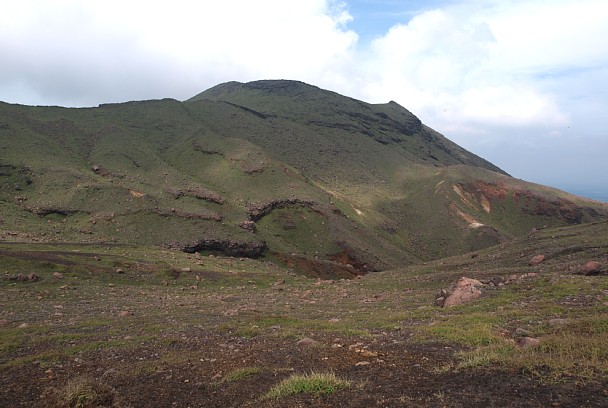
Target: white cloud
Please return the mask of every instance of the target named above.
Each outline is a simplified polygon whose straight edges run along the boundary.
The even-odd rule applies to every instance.
[[[415,17],[405,25],[398,25],[390,29],[387,34],[371,43],[371,62],[365,67],[370,79],[364,91],[366,98],[379,101],[397,97],[405,105],[436,126],[467,128],[472,122],[478,125],[526,126],[544,124],[562,126],[568,124],[569,116],[560,105],[551,89],[542,89],[538,76],[549,76],[560,70],[590,64],[605,63],[608,52],[604,43],[598,44],[598,38],[608,38],[608,26],[598,24],[602,19],[597,17],[608,7],[596,7],[599,2],[575,3],[556,4],[544,2],[520,3],[482,8],[472,8],[467,5],[425,12]],[[567,16],[576,20],[568,26]],[[591,36],[591,44],[584,40]],[[590,35],[597,32],[598,37]]]
[[[55,2],[24,0],[13,3],[0,14],[0,51],[6,64],[0,65],[0,90],[4,95],[20,83],[30,89],[29,94],[38,93],[40,99],[55,103],[82,104],[119,100],[172,96],[178,98],[185,98],[221,81],[269,78],[295,78],[321,84],[334,80],[345,82],[343,72],[348,70],[358,35],[344,27],[351,17],[340,3],[315,0],[296,2],[277,0],[262,0],[254,2],[246,0],[198,1],[194,0],[156,1],[134,1],[100,0],[80,1],[60,0]]]
[[[426,123],[465,147],[479,154],[521,177],[548,184],[573,186],[578,179],[587,184],[604,183],[597,177],[608,172],[608,163],[597,154],[608,150],[608,118],[605,113],[608,106],[608,2],[601,0],[529,0],[525,2],[498,0],[491,2],[464,1],[458,4],[420,13],[404,24],[397,25],[372,42],[362,70],[366,79],[359,95],[366,100],[382,102],[392,99],[407,107]]]

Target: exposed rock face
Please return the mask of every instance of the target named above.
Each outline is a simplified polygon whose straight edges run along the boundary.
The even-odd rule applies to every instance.
[[[248,242],[236,241],[225,239],[204,239],[199,241],[187,244],[173,244],[168,246],[180,249],[185,252],[192,253],[208,250],[213,251],[218,251],[226,255],[235,257],[258,258],[262,256],[267,249],[267,246],[265,242]]]
[[[248,213],[249,219],[254,222],[259,220],[271,212],[276,209],[297,206],[311,207],[315,204],[311,201],[307,200],[303,200],[295,198],[288,198],[290,199],[274,200],[267,203],[259,204],[250,204],[247,209]]]
[[[209,202],[222,205],[226,201],[220,194],[216,192],[200,186],[190,187],[186,189],[179,189],[171,188],[166,190],[167,193],[171,195],[176,199],[184,196],[188,196],[192,197]]]
[[[599,262],[595,261],[589,261],[584,265],[582,266],[580,270],[580,274],[587,275],[595,275],[600,273],[601,271],[601,265]]]

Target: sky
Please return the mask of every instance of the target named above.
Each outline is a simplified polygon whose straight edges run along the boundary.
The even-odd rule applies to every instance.
[[[608,0],[260,0],[102,0],[1,0],[0,27],[0,100],[11,103],[79,107],[134,100],[169,98],[184,100],[221,82],[267,79],[296,79],[371,103],[398,102],[430,126],[458,144],[496,164],[515,177],[608,202]]]

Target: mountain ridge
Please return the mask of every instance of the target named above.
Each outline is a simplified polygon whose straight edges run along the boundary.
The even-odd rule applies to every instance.
[[[528,233],[533,228],[594,221],[608,216],[608,207],[546,187],[513,179],[506,172],[468,151],[421,123],[412,113],[395,103],[369,104],[296,81],[257,81],[244,84],[236,82],[221,84],[182,102],[168,99],[101,105],[96,108],[27,107],[0,103],[0,199],[4,212],[0,225],[0,240],[36,240],[40,242],[108,242],[161,245],[190,250],[273,257],[302,265],[312,274],[345,273],[344,265],[354,267],[355,273],[386,269],[487,247]]]

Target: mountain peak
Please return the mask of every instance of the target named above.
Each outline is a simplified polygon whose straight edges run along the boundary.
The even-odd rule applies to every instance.
[[[215,86],[196,95],[187,101],[190,102],[200,100],[221,100],[236,93],[251,92],[258,92],[280,96],[291,96],[289,97],[301,96],[306,93],[323,91],[315,86],[307,84],[303,82],[294,80],[258,80],[244,83],[235,81],[223,83]]]

